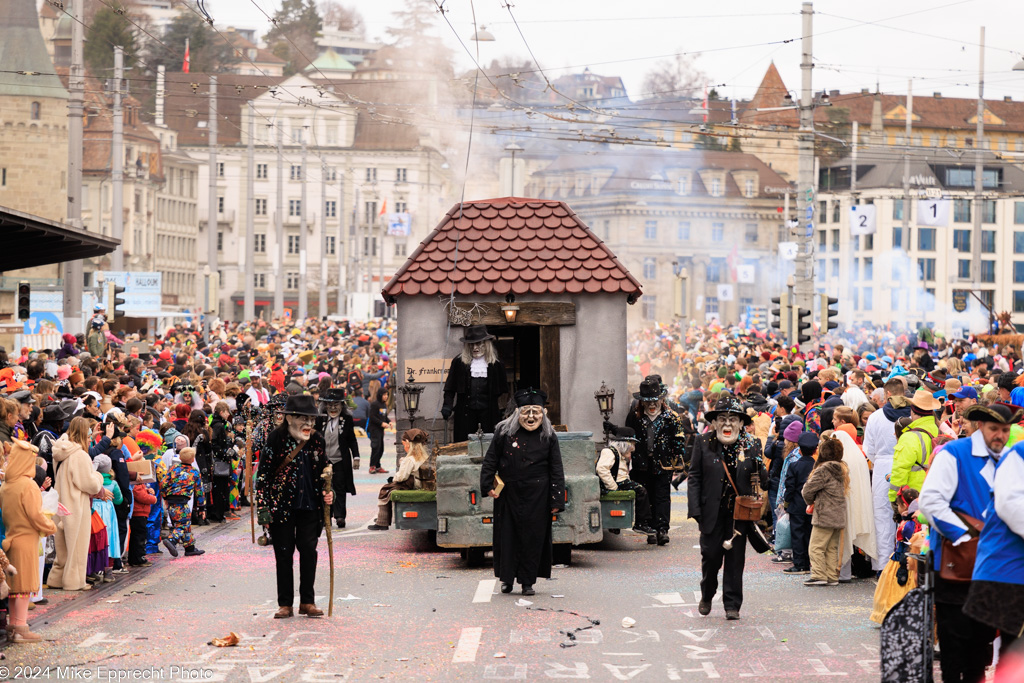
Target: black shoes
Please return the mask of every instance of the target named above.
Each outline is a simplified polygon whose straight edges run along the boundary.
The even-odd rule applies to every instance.
[[[512,592],[513,588],[513,583],[505,583],[503,582],[500,589],[502,594],[507,594]]]
[[[784,573],[792,575],[804,575],[810,573],[810,569],[806,568],[798,567],[794,565],[781,571]]]
[[[669,536],[667,530],[658,530],[656,534],[656,542],[658,546],[662,546],[667,545],[670,541]]]
[[[386,531],[390,528],[384,525],[372,524],[367,527],[367,530],[374,531]]]
[[[203,555],[205,552],[204,550],[198,549],[194,546],[186,546],[185,549],[185,553],[184,553],[186,557]]]
[[[656,534],[655,530],[648,525],[643,523],[634,525],[633,530],[638,533],[649,535]]]
[[[535,591],[532,585],[522,585],[522,595],[531,596],[535,595]]]
[[[343,519],[338,519],[337,518],[336,523],[337,528],[341,529],[346,527],[346,521]]]
[[[711,611],[711,602],[703,600],[699,600],[698,609],[699,614],[703,616],[707,616]]]
[[[165,546],[172,557],[178,557],[179,553],[174,543],[173,543],[168,539],[163,539],[162,543]]]
[[[726,610],[726,620],[736,620],[740,619],[739,610]]]

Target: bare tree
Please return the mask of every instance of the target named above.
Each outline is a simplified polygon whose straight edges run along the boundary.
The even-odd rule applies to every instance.
[[[678,54],[672,57],[657,62],[645,75],[643,83],[641,97],[647,99],[664,99],[686,97],[691,97],[701,92],[708,76],[694,66],[699,55]]]
[[[365,24],[362,16],[355,7],[344,6],[334,0],[323,0],[320,4],[320,12],[323,22],[323,27],[333,29],[355,33],[365,38]]]

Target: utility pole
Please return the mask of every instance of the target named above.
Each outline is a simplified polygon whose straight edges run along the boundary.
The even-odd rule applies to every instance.
[[[254,297],[254,284],[255,268],[254,227],[255,195],[254,189],[255,155],[255,105],[251,99],[248,103],[249,123],[248,128],[249,132],[247,150],[247,176],[246,219],[245,245],[243,252],[247,268],[243,268],[244,292],[243,319],[247,321],[255,320]]]
[[[123,114],[121,90],[123,79],[123,47],[114,46],[114,75],[113,80],[114,88],[111,157],[112,183],[112,237],[122,243],[124,238],[123,221],[123,172],[124,156],[123,133]],[[119,244],[111,256],[111,266],[114,271],[124,271],[124,251],[123,244]],[[141,253],[139,245],[133,245],[133,253]]]
[[[308,316],[307,258],[307,178],[306,174],[307,162],[307,150],[306,135],[308,128],[304,126],[301,142],[301,177],[299,250],[298,299],[298,307],[297,320],[304,321]]]
[[[852,195],[856,193],[858,153],[859,137],[859,126],[857,121],[852,121],[851,138],[851,182],[850,191]]]
[[[322,219],[320,223],[320,257],[319,272],[320,270],[318,301],[318,318],[322,320],[327,314],[327,294],[328,262],[327,255],[326,200],[326,179],[328,168],[326,162],[321,157],[321,180],[320,187],[321,211]],[[335,207],[335,214],[340,218]]]
[[[358,215],[358,210],[360,199],[360,189],[357,185],[354,189],[354,202],[352,211],[353,217],[352,224],[353,240],[354,248],[352,252],[353,275],[351,293],[362,293],[362,262],[364,247],[363,249],[361,224]],[[349,310],[350,316],[353,311]]]
[[[275,289],[274,296],[274,318],[283,319],[284,313],[284,287],[282,261],[285,247],[284,242],[283,216],[284,208],[283,175],[283,156],[282,152],[283,138],[283,127],[279,117],[275,116],[275,124],[277,128],[277,181],[276,194],[277,210],[275,216],[275,238],[276,246],[274,251],[273,264]]]
[[[814,273],[814,162],[813,103],[812,80],[813,60],[812,35],[813,3],[804,1],[801,8],[802,26],[801,93],[799,111],[798,155],[798,179],[797,208],[800,224],[798,231],[798,254],[796,259],[795,306],[813,311]]]
[[[339,193],[338,206],[338,216],[339,220],[338,239],[336,250],[338,258],[338,291],[336,305],[336,314],[340,316],[347,312],[347,305],[343,301],[347,293],[350,269],[344,266],[344,259],[346,255],[351,259],[353,255],[350,245],[351,241],[346,233],[346,228],[344,219],[345,211],[345,182],[344,165],[339,165],[337,176]],[[344,278],[341,277],[344,270]],[[341,245],[345,245],[344,250]]]
[[[971,280],[973,289],[979,290],[981,284],[981,255],[983,232],[984,186],[983,182],[984,160],[983,144],[984,134],[984,83],[985,27],[981,27],[979,43],[979,86],[976,113],[975,161],[974,178],[973,227]],[[978,296],[982,296],[980,290]]]
[[[211,279],[218,273],[217,245],[218,239],[218,193],[217,134],[218,113],[217,104],[217,77],[211,74],[210,79],[208,130],[209,156],[209,185],[207,234],[207,264]],[[213,318],[219,310],[219,291],[212,296],[207,295],[209,302],[205,312],[206,322],[203,332],[204,342],[208,343]],[[209,287],[208,278],[203,278],[208,280],[203,284],[208,291]]]
[[[71,25],[72,41],[71,62],[69,73],[68,173],[67,220],[74,229],[82,230],[82,179],[83,145],[84,79],[84,18],[83,3],[74,1],[71,5],[72,20]],[[83,331],[82,309],[83,265],[81,260],[65,261],[63,270],[64,280],[63,304],[65,332],[76,334]]]
[[[379,270],[376,290],[371,286],[371,315],[375,310],[375,296],[379,296],[383,288],[384,260],[384,245],[387,228],[386,217],[383,221],[378,215],[377,223],[380,230],[379,251]],[[384,314],[382,317],[386,317],[386,308]]]
[[[904,160],[903,187],[903,207],[902,218],[903,244],[905,251],[909,252],[911,247],[910,240],[910,199],[911,143],[913,108],[912,78],[908,82],[906,110]]]

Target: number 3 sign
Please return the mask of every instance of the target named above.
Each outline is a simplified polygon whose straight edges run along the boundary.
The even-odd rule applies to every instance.
[[[947,199],[928,199],[917,201],[917,225],[928,226],[947,227],[949,223],[951,201]]]
[[[872,235],[876,233],[876,207],[872,204],[851,206],[850,221],[850,236],[867,235]]]

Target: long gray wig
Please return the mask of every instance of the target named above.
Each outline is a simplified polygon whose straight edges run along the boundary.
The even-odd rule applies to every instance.
[[[487,364],[490,365],[498,360],[497,353],[493,341],[488,340],[484,342],[484,353],[483,357]],[[473,359],[469,344],[464,343],[461,355],[461,362],[468,367]]]
[[[495,433],[502,433],[508,436],[514,436],[521,428],[519,421],[521,409],[516,407],[509,416],[495,426]],[[548,439],[557,438],[552,425],[546,413],[545,412],[539,429],[544,440]]]

